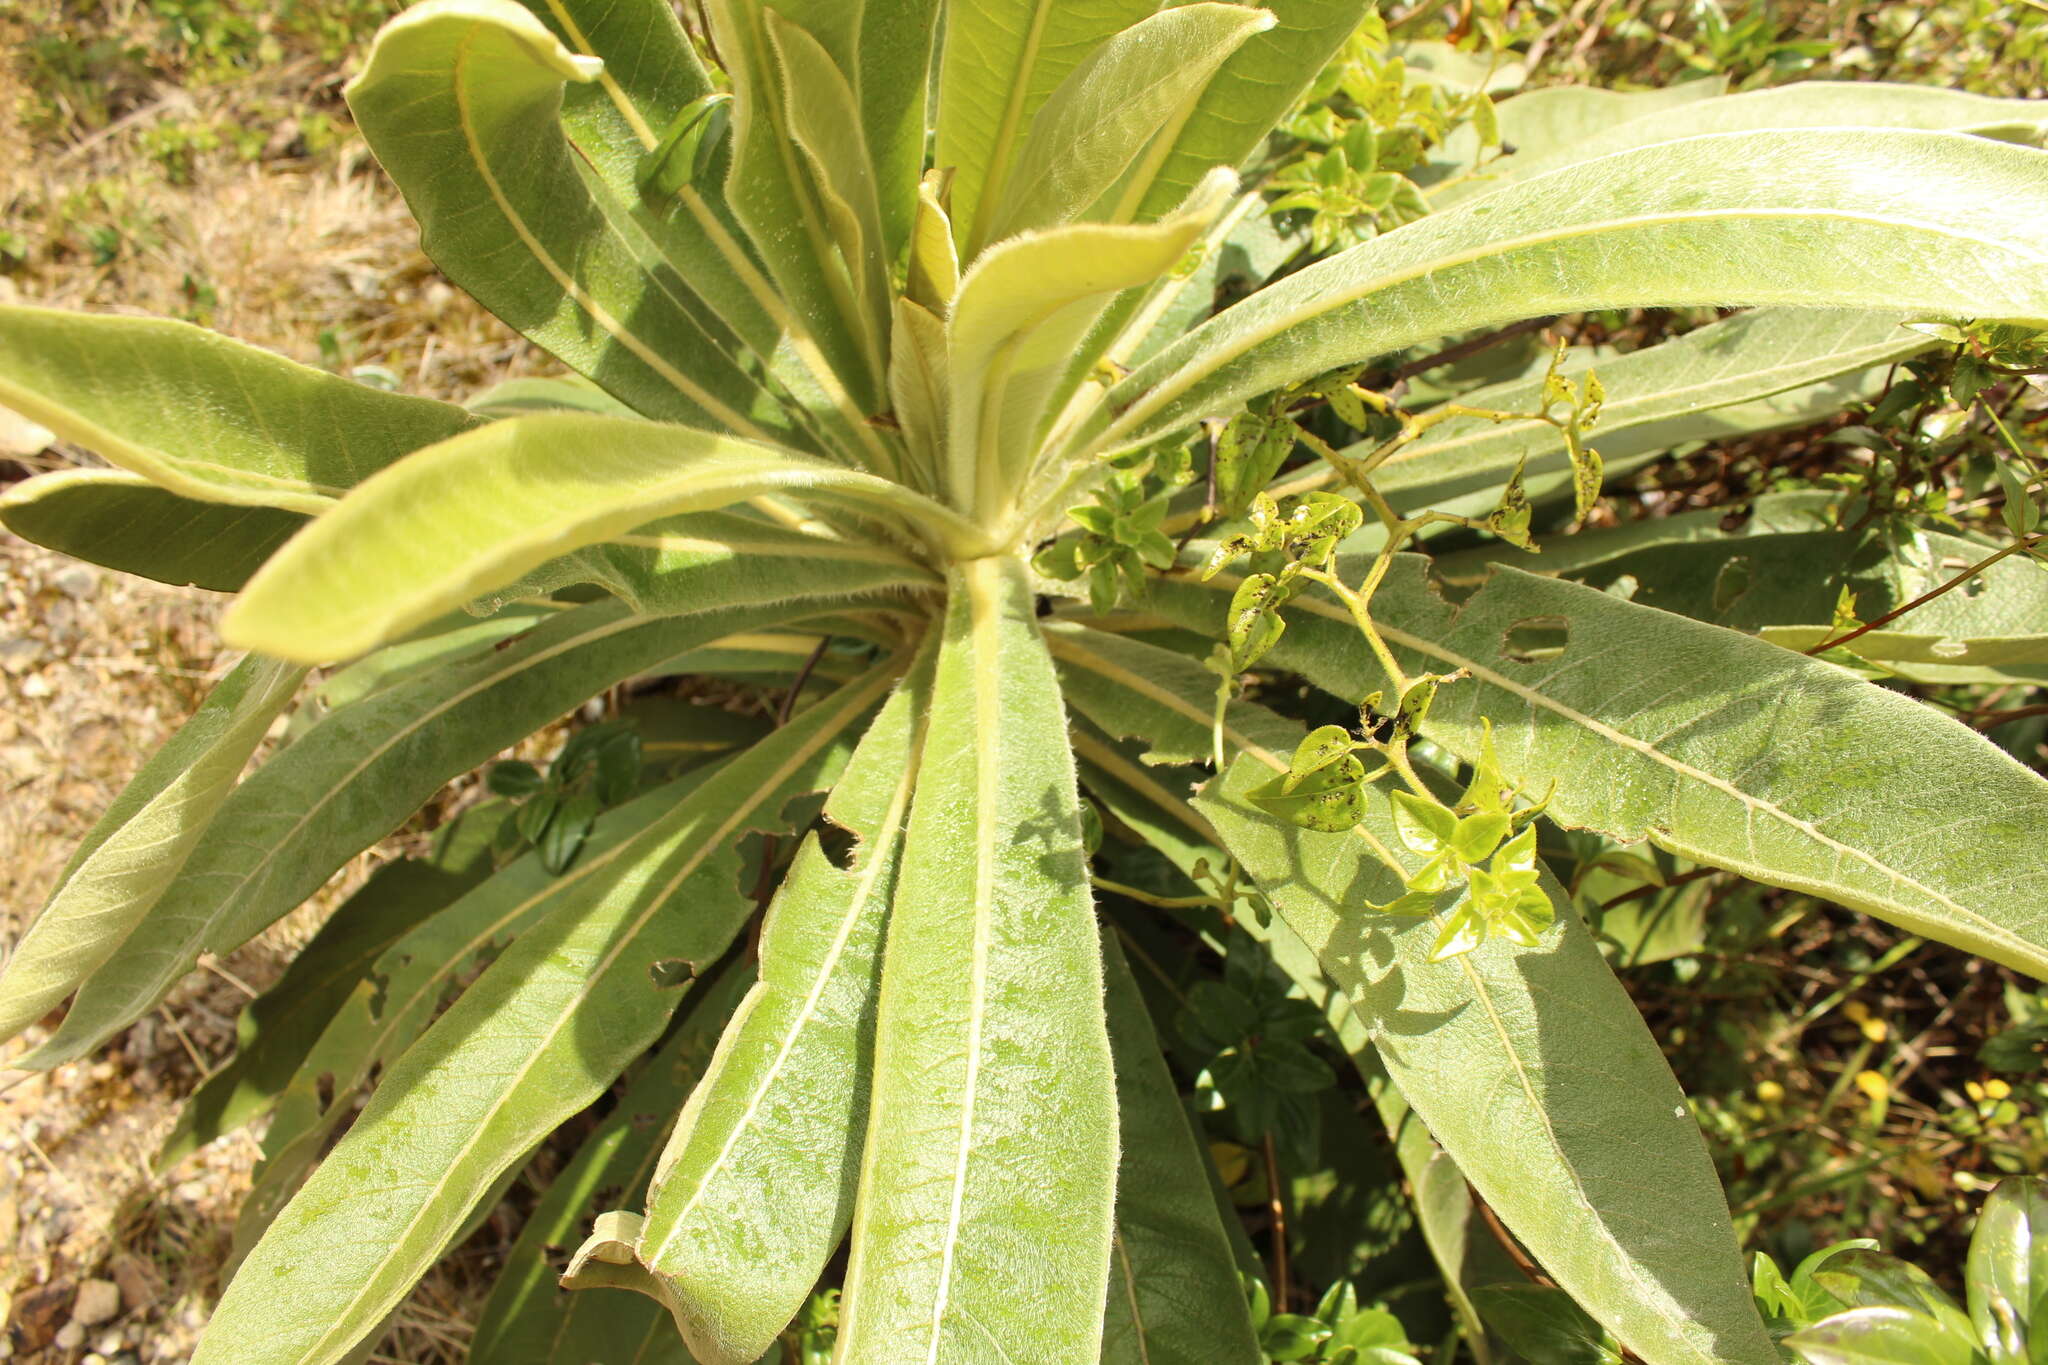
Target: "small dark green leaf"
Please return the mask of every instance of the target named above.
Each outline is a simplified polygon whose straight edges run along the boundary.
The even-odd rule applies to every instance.
[[[569,867],[582,847],[602,807],[596,793],[584,791],[572,795],[562,802],[538,843],[543,862],[549,871],[558,875]]]
[[[489,790],[498,795],[511,798],[529,796],[539,791],[545,782],[535,765],[522,760],[508,760],[493,765],[487,772],[486,783]]]

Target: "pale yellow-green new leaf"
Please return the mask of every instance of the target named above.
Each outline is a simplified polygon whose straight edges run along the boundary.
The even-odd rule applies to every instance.
[[[190,325],[165,319],[101,316],[30,307],[0,306],[0,402],[113,463],[185,498],[320,513],[352,486],[407,453],[477,426],[477,419],[452,404],[381,392]]]
[[[836,1359],[854,1365],[1096,1360],[1109,1267],[1117,1153],[1116,1095],[1103,1009],[1102,969],[1083,851],[1074,768],[1056,681],[1037,628],[1023,565],[1005,556],[971,560],[955,572],[913,810],[884,957],[873,1094]]]
[[[760,945],[761,979],[744,999],[655,1170],[636,1254],[658,1280],[686,1341],[702,1365],[749,1365],[767,1353],[809,1295],[851,1221],[865,1123],[883,932],[911,801],[930,677],[928,668],[892,697],[863,740],[825,808],[826,818],[857,840],[851,867],[836,867],[815,834],[806,839],[767,914]]]
[[[298,687],[304,669],[251,656],[229,673],[181,730],[149,760],[87,836],[51,900],[15,946],[0,976],[0,1041],[11,1037],[44,1015],[112,955],[167,888],[234,785],[252,752]]]
[[[1234,306],[1142,366],[1112,391],[1082,437],[1095,448],[1136,444],[1288,382],[1443,336],[1531,316],[1616,306],[1762,304],[1890,309],[1949,318],[2048,320],[2048,152],[1944,132],[1815,129],[1702,136],[1574,164],[1417,221],[1308,268]]]
[[[1110,190],[1150,141],[1185,119],[1216,69],[1248,38],[1273,26],[1273,15],[1262,9],[1222,3],[1194,3],[1165,8],[1106,41],[1070,72],[1037,115],[993,215],[987,239],[991,244],[1025,230],[1059,225],[1085,215]]]
[[[1214,166],[1239,167],[1259,148],[1270,129],[1285,115],[1364,17],[1366,9],[1356,0],[1260,0],[1276,23],[1246,40],[1229,57],[1178,122],[1164,128],[1120,190],[1116,220],[1149,220],[1170,211]]]
[[[1180,211],[1159,223],[1144,225],[1074,224],[1035,231],[1002,241],[980,256],[960,284],[946,327],[950,397],[948,474],[953,504],[991,521],[1014,499],[1028,468],[1055,384],[1073,367],[1076,349],[1116,293],[1161,278],[1180,261],[1236,187],[1234,173],[1219,168],[1203,181]]]
[[[227,638],[281,657],[317,663],[353,656],[509,581],[550,559],[672,514],[716,508],[777,490],[829,493],[943,520],[946,532],[969,539],[975,532],[916,495],[875,477],[797,454],[683,427],[559,412],[499,422],[412,455],[368,482],[291,542],[256,575],[222,624]]]

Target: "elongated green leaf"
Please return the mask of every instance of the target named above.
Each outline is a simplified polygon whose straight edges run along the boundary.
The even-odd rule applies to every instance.
[[[685,428],[575,414],[542,414],[494,424],[404,460],[310,527],[265,566],[222,622],[225,636],[282,657],[322,661],[345,658],[376,646],[560,555],[677,513],[723,506],[775,489],[805,489],[838,494],[932,518],[962,540],[979,534],[928,501],[874,477],[808,457]]]
[[[953,172],[950,211],[962,262],[967,264],[989,240],[989,229],[1022,145],[1036,115],[1065,77],[1102,43],[1159,8],[1155,0],[994,0],[948,7],[936,116],[935,164]]]
[[[709,596],[744,595],[755,580],[779,581],[796,562],[830,567],[837,593],[850,597],[914,586],[938,587],[942,579],[910,554],[872,538],[849,537],[812,519],[795,526],[757,514],[749,507],[663,518],[547,561],[467,605],[469,612],[544,596],[574,584],[596,584],[645,615],[686,614]]]
[[[1444,335],[1529,316],[1604,307],[1738,303],[1891,308],[1944,317],[2048,318],[2048,293],[2039,265],[2048,255],[2048,153],[1948,132],[1817,130],[1712,135],[1614,155],[1537,177],[1389,233],[1295,274],[1223,313],[1140,368],[1110,393],[1087,445],[1132,445],[1307,375]]]
[[[564,1291],[557,1286],[562,1249],[574,1245],[600,1201],[623,1197],[637,1200],[646,1187],[667,1129],[706,1069],[718,1036],[753,977],[748,970],[729,968],[706,988],[668,1042],[634,1075],[616,1105],[550,1185],[523,1227],[479,1316],[467,1359],[475,1365],[583,1365],[594,1361],[624,1365],[696,1365],[665,1312],[645,1298],[598,1291]]]
[[[857,122],[880,200],[885,227],[885,259],[895,260],[910,231],[925,146],[926,98],[937,8],[936,0],[783,0],[772,7],[781,17],[802,27],[820,42],[857,93],[859,112]]]
[[[433,1022],[437,1009],[496,954],[568,896],[586,894],[586,883],[614,874],[613,864],[655,823],[711,776],[716,767],[698,769],[598,818],[576,861],[558,877],[533,853],[516,859],[388,948],[332,1017],[278,1099],[263,1139],[263,1157],[237,1220],[232,1259],[238,1264],[289,1200],[355,1109],[374,1072],[395,1062]]]
[[[126,937],[145,920],[211,828],[249,758],[304,677],[303,669],[252,656],[231,671],[178,733],[147,762],[86,837],[48,904],[22,937],[0,973],[0,1040],[10,1038],[38,1019],[118,954]],[[40,1058],[56,1044],[55,1039],[14,1066],[46,1065]]]
[[[811,91],[788,87],[766,32],[767,5],[758,0],[708,0],[706,11],[735,96],[732,124],[733,160],[725,195],[790,307],[862,413],[882,410],[884,365],[877,337],[864,327],[853,275],[858,263],[837,259],[826,213],[793,134],[791,104],[811,97]]]
[[[1742,1278],[1723,1197],[1675,1083],[1640,1018],[1574,916],[1535,950],[1496,942],[1445,964],[1425,961],[1437,931],[1431,922],[1371,916],[1363,905],[1390,901],[1403,889],[1387,861],[1398,844],[1384,802],[1375,800],[1359,833],[1319,834],[1276,821],[1248,801],[1246,792],[1287,769],[1293,727],[1261,708],[1237,702],[1226,715],[1225,743],[1240,756],[1194,803],[1280,911],[1285,929],[1308,945],[1348,999],[1401,1092],[1540,1261],[1647,1361],[1770,1360]],[[1213,680],[1198,663],[1178,654],[1094,631],[1063,629],[1053,635],[1070,701],[1116,729],[1164,734],[1180,750],[1208,728]],[[1288,963],[1286,935],[1275,929],[1275,959]],[[1654,1144],[1613,1134],[1669,1133]],[[1124,689],[1120,705],[1101,691],[1101,683]],[[1124,785],[1145,785],[1126,765]]]
[[[806,156],[810,179],[829,232],[850,277],[856,300],[856,321],[869,349],[879,358],[891,310],[887,245],[882,223],[880,192],[863,128],[859,99],[849,79],[816,37],[771,9],[766,12],[765,29],[785,87],[795,97],[785,100],[789,134]]]
[[[1706,445],[1825,422],[1860,404],[1877,400],[1886,385],[1889,366],[1847,374],[1764,397],[1632,426],[1591,442],[1600,452],[1609,483],[1668,455],[1696,450]],[[1497,506],[1513,470],[1476,470],[1469,476],[1433,477],[1430,465],[1403,460],[1374,482],[1401,506],[1438,509],[1482,519]],[[1537,472],[1525,476],[1524,487],[1533,505],[1567,506],[1575,496],[1569,461],[1554,453],[1536,459]],[[1378,528],[1367,527],[1350,548],[1371,549],[1381,542]],[[1565,542],[1552,535],[1539,540],[1545,555]]]
[[[1616,472],[1677,444],[1717,434],[1714,411],[1900,360],[1930,348],[1933,339],[1901,325],[1904,315],[1828,309],[1765,308],[1746,312],[1636,352],[1609,358],[1575,358],[1571,373],[1596,372],[1608,396],[1589,439]],[[1448,495],[1496,489],[1519,464],[1531,481],[1569,471],[1564,437],[1556,426],[1531,418],[1505,422],[1453,416],[1389,458],[1374,482],[1397,495],[1427,479],[1434,506]],[[1540,378],[1485,386],[1456,399],[1462,405],[1495,411],[1533,413],[1542,407]],[[1278,498],[1323,488],[1341,492],[1341,480],[1327,464],[1319,463],[1279,481],[1270,491]],[[1176,529],[1193,523],[1190,512],[1172,520]],[[1346,453],[1363,457],[1372,447],[1363,442]]]
[[[672,296],[700,298],[720,325],[705,327],[713,342],[728,351],[734,337],[766,362],[768,371],[826,446],[848,455],[879,445],[858,423],[864,413],[845,395],[813,338],[784,303],[743,243],[744,235],[724,202],[722,185],[732,160],[725,146],[681,182],[644,190],[644,171],[663,156],[671,133],[690,121],[689,107],[714,90],[672,6],[661,0],[523,0],[573,54],[600,58],[605,64],[593,83],[570,82],[564,89],[560,124],[577,155],[595,170],[605,186],[598,194],[609,217],[624,217],[659,250],[651,271]]]
[[[541,412],[567,410],[622,417],[637,416],[631,408],[580,375],[560,378],[527,378],[510,380],[494,386],[466,402],[465,407],[475,415],[490,420]]]
[[[1034,454],[1055,384],[1074,367],[1076,351],[1115,293],[1157,279],[1175,267],[1236,187],[1233,174],[1222,170],[1203,182],[1180,211],[1159,223],[1143,225],[1070,224],[1002,241],[983,254],[963,279],[947,324],[947,372],[950,377],[948,489],[956,507],[975,508],[983,521],[993,520],[1012,500]]]
[[[1114,1080],[1102,1009],[1100,957],[1089,899],[1071,755],[1053,673],[1038,634],[1021,563],[989,556],[957,569],[884,963],[873,1092],[838,1353],[851,1362],[1097,1359],[1111,1247],[1116,1157]]]
[[[1116,1073],[1121,1138],[1112,1262],[1100,1359],[1108,1365],[1241,1365],[1262,1362],[1230,1244],[1209,1191],[1208,1158],[1196,1140],[1129,967],[1112,933],[1104,934],[1104,962],[1110,1037]]]
[[[1491,1240],[1468,1241],[1472,1204],[1466,1181],[1450,1157],[1439,1148],[1377,1059],[1363,1022],[1325,975],[1313,952],[1280,919],[1263,926],[1243,918],[1237,924],[1264,943],[1276,963],[1326,1015],[1339,1042],[1350,1055],[1385,1124],[1408,1182],[1414,1215],[1477,1361],[1484,1365],[1492,1359],[1485,1330],[1469,1300],[1467,1286],[1487,1270],[1481,1254]],[[1138,725],[1146,732],[1189,732],[1204,702],[1201,677],[1146,657],[1158,650],[1127,650],[1102,632],[1085,632],[1061,660],[1062,681],[1071,705],[1119,727]],[[1175,774],[1152,769],[1084,730],[1074,738],[1084,782],[1101,806],[1188,873],[1199,858],[1220,867],[1225,856],[1216,830],[1189,802],[1192,768]],[[1271,736],[1265,746],[1282,753],[1300,738],[1301,728],[1254,704],[1232,702],[1228,722],[1237,733]],[[1147,680],[1142,692],[1156,697],[1151,705],[1120,704],[1101,685],[1120,685],[1119,673],[1132,673]],[[1171,707],[1155,701],[1160,690],[1178,700]]]
[[[1683,1362],[1771,1362],[1776,1353],[1752,1305],[1718,1178],[1657,1044],[1575,915],[1565,910],[1538,946],[1527,949],[1496,938],[1449,962],[1427,960],[1440,926],[1431,919],[1375,917],[1363,907],[1401,895],[1402,878],[1388,849],[1400,847],[1385,805],[1375,802],[1359,831],[1331,835],[1297,828],[1260,813],[1246,794],[1286,767],[1286,755],[1249,748],[1197,802],[1292,930],[1310,946],[1357,1011],[1394,1081],[1487,1200],[1557,1282],[1649,1365]]]
[[[347,88],[351,112],[421,224],[424,248],[454,281],[514,327],[647,416],[704,423],[748,435],[788,434],[763,384],[729,359],[734,336],[706,305],[681,285],[649,231],[602,187],[597,174],[568,144],[561,121],[563,85],[598,81],[601,63],[569,51],[532,13],[509,0],[429,0],[394,19],[379,33],[364,70]]]
[[[844,757],[844,733],[878,702],[895,674],[885,666],[797,719],[723,769],[624,845],[601,872],[556,898],[545,919],[513,944],[393,1068],[355,1125],[271,1227],[231,1283],[200,1345],[194,1365],[269,1362],[317,1365],[338,1359],[390,1311],[457,1233],[480,1197],[536,1142],[603,1091],[625,1065],[658,1037],[688,985],[674,977],[718,960],[753,908],[742,893],[739,837],[751,828],[775,829],[785,801],[828,780]]]
[[[422,922],[479,884],[492,870],[492,841],[512,812],[505,802],[475,807],[440,832],[432,855],[385,864],[333,914],[269,990],[246,1006],[236,1024],[236,1055],[211,1074],[185,1104],[156,1158],[158,1170],[166,1170],[191,1152],[266,1111],[283,1092],[330,1022],[381,956]]]
[[[202,841],[141,923],[84,986],[57,1032],[22,1064],[46,1066],[81,1056],[149,1007],[206,951],[225,953],[301,902],[349,858],[391,831],[445,782],[611,685],[694,645],[804,613],[803,603],[788,602],[647,623],[614,604],[593,604],[548,622],[510,647],[394,686],[329,715],[233,791],[215,819],[237,837]]]
[[[911,801],[930,680],[928,673],[896,693],[868,733],[826,806],[825,817],[858,840],[852,867],[836,868],[814,835],[801,847],[767,916],[761,944],[762,981],[748,995],[683,1116],[654,1176],[637,1258],[659,1279],[685,1339],[702,1365],[746,1365],[762,1357],[801,1307],[846,1231],[852,1215],[866,1107],[883,931]]]
[[[1082,216],[1110,191],[1147,144],[1184,119],[1217,69],[1246,39],[1273,26],[1273,17],[1265,10],[1240,5],[1204,2],[1175,5],[1145,18],[1101,44],[1070,71],[1037,114],[991,217],[986,241],[993,243],[1025,231],[1060,225]]]
[[[1139,193],[1134,213],[1116,212],[1115,220],[1149,220],[1170,211],[1213,167],[1239,167],[1260,147],[1267,133],[1291,108],[1362,19],[1361,8],[1352,0],[1261,0],[1276,21],[1271,28],[1248,37],[1227,60],[1178,124],[1165,127],[1125,186],[1126,194]]]
[[[37,476],[13,485],[0,495],[0,525],[26,540],[82,560],[176,586],[192,586],[221,591],[236,591],[265,559],[306,523],[304,514],[267,507],[196,501],[161,488],[141,476],[113,470],[75,469]]]
[[[1691,84],[1631,96],[1596,90],[1536,91],[1503,102],[1499,109],[1503,140],[1522,147],[1516,154],[1488,167],[1482,176],[1432,199],[1439,207],[1568,165],[1627,150],[1709,134],[1804,128],[1841,128],[1953,130],[2035,139],[2048,121],[2048,101],[1992,97],[1932,87],[1855,81],[1815,81],[1704,99],[1683,99]],[[1517,138],[1512,114],[1518,104],[1541,101],[1534,137]]]
[[[475,426],[476,419],[453,405],[374,390],[187,324],[167,320],[104,316],[0,305],[0,402],[123,468],[181,496],[207,501],[320,513],[350,487],[407,453]]]
[[[2039,889],[2047,874],[2030,852],[2048,832],[2048,784],[1967,727],[1835,667],[1727,630],[1621,600],[1595,590],[1503,568],[1456,611],[1430,590],[1420,562],[1403,557],[1374,603],[1375,618],[1407,667],[1437,671],[1469,665],[1471,678],[1440,691],[1423,732],[1463,756],[1477,756],[1482,716],[1494,719],[1504,773],[1529,792],[1558,788],[1548,810],[1559,822],[1657,846],[1762,881],[1825,897],[2031,973],[2048,974],[2048,918]],[[1357,696],[1383,683],[1342,608],[1317,594],[1289,605],[1290,630],[1272,659],[1343,695]],[[1532,654],[1524,632],[1563,625],[1562,651]],[[1178,617],[1191,605],[1180,589],[1163,589],[1158,600]]]

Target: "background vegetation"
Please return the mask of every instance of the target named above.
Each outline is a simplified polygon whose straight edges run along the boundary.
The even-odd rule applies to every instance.
[[[348,125],[338,94],[356,52],[396,0],[19,0],[0,10],[0,299],[180,316],[369,381],[454,400],[549,363],[438,278],[417,248],[412,224]],[[2048,993],[2004,970],[1808,899],[1590,844],[1554,850],[1672,1058],[1715,1153],[1746,1244],[1786,1263],[1841,1237],[1870,1236],[1959,1289],[1963,1248],[1984,1190],[2002,1175],[2048,1167]],[[160,1173],[152,1161],[181,1096],[232,1050],[235,1013],[370,867],[373,853],[314,905],[177,992],[104,1058],[10,1084],[0,1105],[0,1359],[179,1361],[212,1302],[255,1143],[245,1132]],[[0,946],[19,934],[75,840],[134,766],[180,721],[216,671],[212,599],[103,575],[0,539]],[[1802,77],[1915,81],[2004,95],[2048,95],[2048,6],[2039,2],[1716,4],[1698,0],[1469,1],[1389,9],[1396,38],[1470,38],[1527,70],[1527,84],[1597,83],[1630,89],[1719,76],[1741,89]],[[1422,1324],[1439,1293],[1399,1199],[1354,1200],[1392,1167],[1376,1123],[1315,1035],[1281,1049],[1289,1010],[1265,981],[1233,976],[1202,989],[1239,995],[1254,1021],[1241,1040],[1186,1027],[1173,1045],[1186,1084],[1206,1077],[1214,1153],[1273,1281],[1277,1312],[1336,1311],[1323,1292],[1346,1283]],[[1989,452],[2008,438],[2040,470],[2048,395],[2031,381],[1998,383],[1989,402],[1958,403],[1950,372],[1903,372],[1874,410],[1817,428],[1698,449],[1609,495],[1596,522],[1710,509],[1731,517],[1768,490],[1848,487],[1970,525],[1997,524]],[[560,1159],[544,1152],[494,1216],[413,1296],[375,1360],[458,1361],[484,1287]],[[2043,763],[2048,710],[2034,689],[1926,689],[2032,765]],[[69,455],[0,414],[0,481],[59,466]],[[1635,344],[1687,319],[1612,315],[1558,320],[1554,335]],[[1240,1042],[1267,1050],[1250,1081],[1214,1064]],[[737,713],[773,714],[778,696],[703,697]],[[1110,848],[1110,876],[1141,887],[1153,873]],[[1370,229],[1356,216],[1323,225],[1336,235]],[[456,788],[419,829],[472,795]],[[560,730],[535,741],[535,759],[559,747]]]

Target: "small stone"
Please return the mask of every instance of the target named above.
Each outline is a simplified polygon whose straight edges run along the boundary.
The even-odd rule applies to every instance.
[[[96,1279],[87,1281],[80,1286],[72,1311],[72,1321],[88,1327],[101,1325],[117,1316],[121,1308],[120,1288],[111,1280]]]
[[[82,1359],[81,1365],[109,1365],[106,1357],[102,1354],[96,1352],[85,1355]]]
[[[95,1350],[103,1355],[112,1355],[118,1353],[127,1344],[124,1334],[117,1329],[103,1332],[94,1343]]]
[[[55,574],[51,580],[52,585],[60,592],[74,599],[83,600],[96,594],[100,586],[100,575],[93,569],[84,565],[72,565]]]
[[[75,1320],[68,1323],[55,1334],[54,1343],[59,1349],[67,1351],[75,1350],[83,1344],[85,1337],[85,1328]]]
[[[49,680],[41,672],[24,678],[20,687],[23,697],[33,700],[48,698],[54,690]]]

